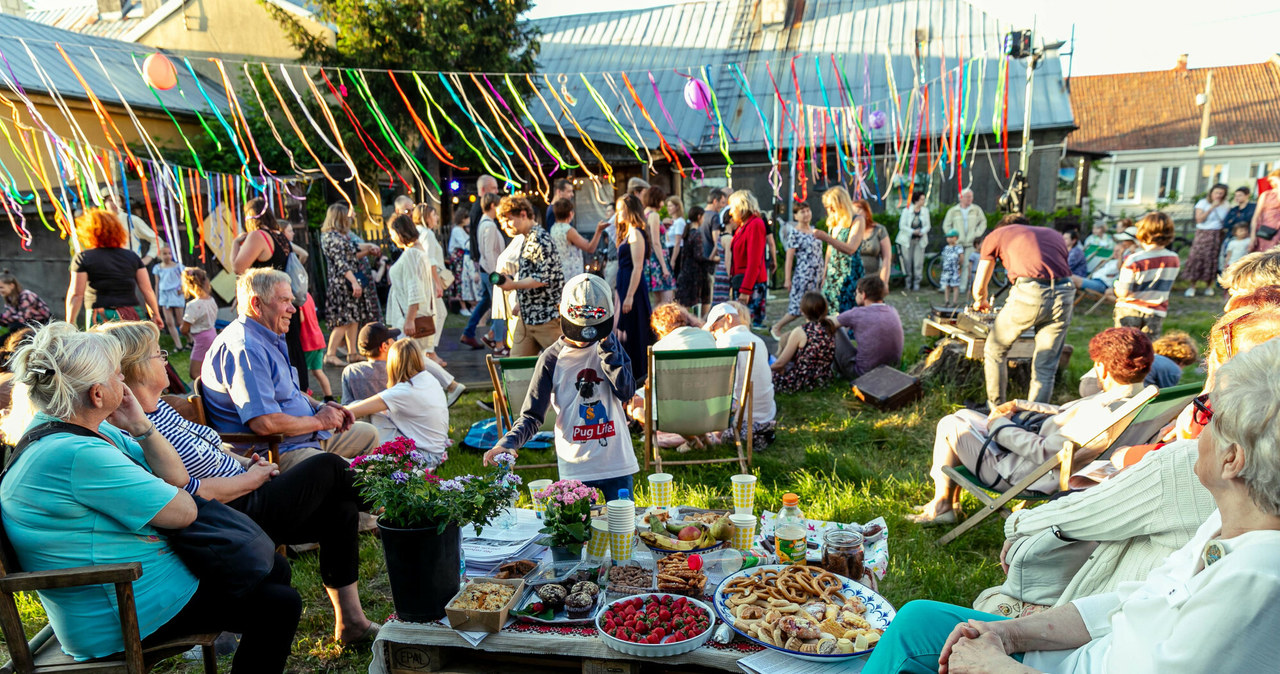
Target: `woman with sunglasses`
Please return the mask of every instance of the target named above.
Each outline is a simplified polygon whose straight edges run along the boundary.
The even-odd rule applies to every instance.
[[[1205,409],[1230,409],[1231,414],[1210,415],[1197,443],[1194,475],[1211,495],[1216,508],[1191,539],[1140,581],[1120,583],[1114,591],[1081,598],[1034,615],[1012,619],[935,602],[917,601],[903,606],[862,670],[868,674],[887,672],[1054,672],[1073,674],[1101,672],[1164,673],[1273,671],[1280,654],[1280,642],[1269,635],[1280,619],[1280,501],[1280,447],[1274,423],[1280,415],[1280,400],[1273,377],[1280,368],[1280,341],[1272,340],[1232,359],[1220,369]]]
[[[1061,578],[1063,586],[1056,600],[1048,599],[1057,589],[1041,588],[1036,596],[1024,596],[1009,583],[982,591],[973,605],[977,609],[1012,617],[1114,589],[1122,582],[1142,579],[1168,555],[1186,543],[1214,509],[1211,495],[1193,478],[1197,439],[1208,417],[1192,403],[1183,413],[1178,436],[1173,442],[1120,452],[1112,460],[1130,466],[1095,487],[1068,495],[1037,508],[1018,511],[1005,521],[1006,541],[1001,553],[1002,568],[1013,577]],[[1264,305],[1260,308],[1247,307],[1225,314],[1210,331],[1206,362],[1209,376],[1199,404],[1206,407],[1220,368],[1238,354],[1280,335],[1280,307]],[[1055,528],[1064,538],[1098,545],[1078,569],[1063,567],[1062,557],[1021,556],[1014,547]]]

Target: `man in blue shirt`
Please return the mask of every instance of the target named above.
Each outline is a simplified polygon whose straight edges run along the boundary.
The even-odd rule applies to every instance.
[[[217,336],[202,365],[201,380],[210,425],[218,431],[285,435],[280,447],[280,467],[282,471],[325,450],[349,458],[365,454],[377,445],[378,433],[371,424],[355,421],[351,412],[337,402],[319,403],[299,390],[288,359],[284,336],[296,310],[288,276],[276,269],[252,269],[237,281],[237,293],[239,317]]]
[[[1072,275],[1088,278],[1089,272],[1086,255],[1080,242],[1078,230],[1074,228],[1067,228],[1062,230],[1064,241],[1068,249],[1068,265],[1071,270]]]

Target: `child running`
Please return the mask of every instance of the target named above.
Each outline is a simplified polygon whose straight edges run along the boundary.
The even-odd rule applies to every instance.
[[[211,286],[206,272],[199,267],[184,268],[181,275],[181,291],[186,298],[190,298],[181,317],[181,334],[188,335],[191,346],[189,369],[189,376],[194,380],[200,373],[203,359],[211,346],[216,336],[217,305],[211,294]]]
[[[784,286],[790,292],[787,313],[771,328],[771,334],[775,340],[782,341],[782,330],[792,321],[802,315],[802,298],[810,291],[821,291],[825,269],[823,258],[822,243],[814,236],[811,224],[811,210],[807,203],[802,202],[795,205],[793,213],[796,222],[786,243]]]

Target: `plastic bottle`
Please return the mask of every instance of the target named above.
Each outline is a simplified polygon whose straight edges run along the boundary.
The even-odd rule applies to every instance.
[[[807,552],[807,527],[805,517],[798,506],[798,494],[788,493],[783,496],[783,507],[774,519],[775,552],[780,564],[805,563]]]

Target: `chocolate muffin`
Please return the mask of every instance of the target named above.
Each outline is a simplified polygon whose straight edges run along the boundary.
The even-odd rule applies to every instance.
[[[591,596],[584,592],[579,592],[568,595],[564,602],[569,619],[583,619],[588,618],[595,603],[595,599]]]
[[[564,587],[558,584],[552,583],[538,587],[536,593],[546,606],[554,610],[559,608],[565,604],[567,593]]]
[[[600,590],[599,586],[595,583],[590,581],[582,581],[574,584],[570,591],[570,594],[585,593],[593,599],[599,594]]]

